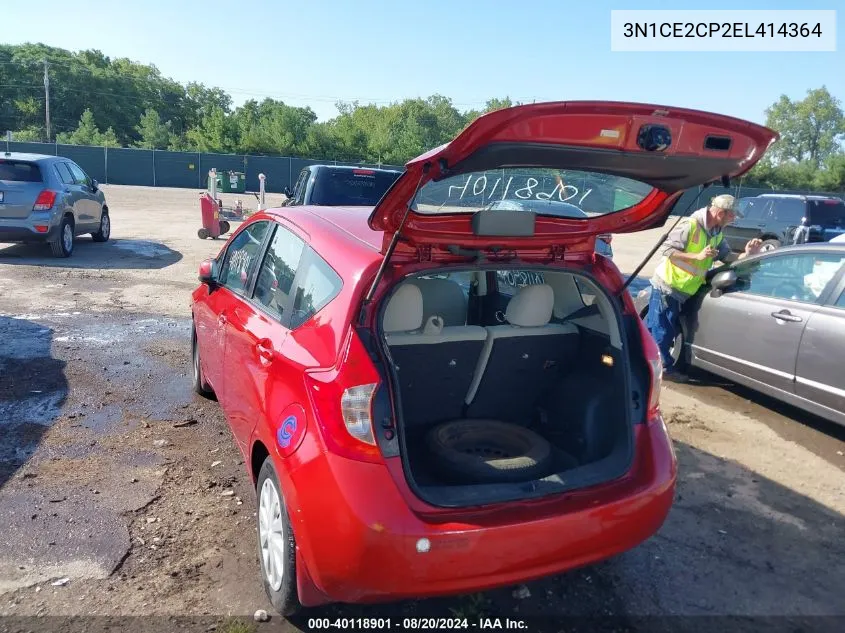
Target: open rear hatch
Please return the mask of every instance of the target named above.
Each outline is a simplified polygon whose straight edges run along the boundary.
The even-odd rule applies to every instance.
[[[458,508],[548,495],[613,481],[629,472],[632,464],[648,462],[647,442],[637,442],[638,430],[655,400],[654,369],[643,351],[642,324],[609,289],[619,274],[603,262],[536,257],[537,251],[588,250],[598,235],[639,230],[662,224],[685,189],[737,177],[751,169],[778,135],[754,123],[697,111],[629,103],[565,102],[527,105],[493,112],[474,121],[453,141],[414,160],[370,214],[369,226],[384,233],[382,265],[364,303],[378,294],[377,324],[399,439],[404,476],[417,497],[435,506]],[[382,284],[391,257],[400,248],[405,254],[428,253],[410,268],[395,266]]]
[[[405,243],[473,247],[537,248],[555,244],[570,244],[604,234],[638,231],[662,224],[685,189],[735,178],[749,171],[779,135],[766,127],[727,116],[686,109],[644,104],[605,102],[556,102],[525,105],[491,112],[475,120],[451,142],[408,162],[404,173],[374,209],[368,221],[372,229],[386,232],[382,251],[386,253],[397,230]],[[525,212],[537,217],[528,224],[487,218],[486,210]]]

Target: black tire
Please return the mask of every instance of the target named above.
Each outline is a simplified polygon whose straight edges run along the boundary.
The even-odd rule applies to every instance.
[[[110,236],[110,217],[107,209],[103,208],[99,230],[96,232],[92,233],[92,239],[96,242],[107,242]]]
[[[221,221],[220,224],[220,229],[221,235],[229,232],[231,228],[230,223],[227,221]]]
[[[495,420],[459,420],[443,423],[432,429],[426,436],[426,445],[433,460],[442,471],[459,480],[475,482],[515,482],[543,476],[551,464],[552,458],[551,446],[544,438],[524,427]]]
[[[774,250],[781,247],[782,245],[781,241],[776,239],[767,239],[762,242],[760,249],[760,252]]]
[[[200,228],[197,233],[199,238],[204,240],[208,238],[210,234],[207,229],[203,228]]]
[[[276,611],[284,617],[289,617],[297,613],[301,608],[297,592],[296,567],[296,542],[289,518],[288,512],[276,472],[271,459],[267,457],[263,463],[258,475],[256,487],[259,525],[257,530],[258,534],[257,542],[262,582],[267,596]],[[281,522],[283,541],[285,545],[284,556],[284,570],[281,577],[280,586],[276,587],[271,586],[265,566],[265,555],[262,545],[262,529],[260,523],[262,519],[262,506],[265,483],[269,481],[278,497],[280,512],[278,517]]]
[[[75,238],[74,223],[72,219],[67,216],[62,218],[56,237],[50,243],[52,254],[56,257],[66,258],[71,256],[75,242]]]
[[[192,378],[193,388],[196,393],[206,398],[214,399],[215,395],[213,391],[204,379],[200,362],[199,347],[198,347],[195,327],[192,324],[191,336],[192,334]]]

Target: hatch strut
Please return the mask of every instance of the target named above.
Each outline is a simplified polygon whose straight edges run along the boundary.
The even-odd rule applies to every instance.
[[[429,171],[431,167],[431,162],[425,162],[422,167],[422,172],[414,191],[414,193],[406,208],[401,221],[395,232],[387,249],[373,281],[363,301],[361,311],[361,318],[363,315],[363,310],[371,301],[377,286],[383,276],[389,261],[397,245],[402,230],[409,215],[413,203],[420,188],[423,178]]]
[[[619,292],[620,297],[632,282],[639,274],[646,264],[653,256],[660,247],[668,238],[671,233],[680,221],[686,217],[690,209],[697,204],[704,189],[708,188],[713,183],[706,183],[698,193],[696,197],[680,215],[668,231],[664,233],[658,241],[637,267],[631,274],[625,282]],[[729,189],[730,183],[727,176],[723,176],[721,180],[722,186]]]

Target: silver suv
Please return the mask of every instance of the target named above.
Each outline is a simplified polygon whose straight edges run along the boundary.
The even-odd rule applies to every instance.
[[[55,257],[67,257],[72,254],[76,236],[90,233],[95,242],[106,242],[110,235],[110,219],[104,195],[96,180],[92,179],[72,160],[59,156],[5,152],[0,155],[0,242],[40,242],[49,244]]]

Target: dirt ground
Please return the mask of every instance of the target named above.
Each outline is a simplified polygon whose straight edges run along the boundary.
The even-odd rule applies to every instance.
[[[815,630],[835,623],[816,616],[845,616],[841,590],[845,583],[845,440],[844,430],[740,388],[709,379],[664,389],[663,407],[680,463],[677,500],[662,531],[636,549],[604,563],[552,578],[477,595],[374,606],[330,606],[287,621],[273,614],[257,576],[255,496],[218,404],[193,395],[189,373],[189,301],[200,260],[217,253],[224,241],[200,241],[198,191],[103,186],[112,215],[112,241],[101,245],[81,237],[71,259],[55,260],[44,246],[0,245],[0,527],[0,616],[0,631],[73,630],[71,616],[113,616],[122,628],[208,630],[311,630],[308,617],[401,617],[418,615],[508,618],[528,622],[527,630],[562,629],[588,618],[592,630],[700,630],[707,620],[691,616],[720,616],[709,622],[723,631],[727,616],[778,616],[766,623]],[[614,238],[615,261],[623,272],[631,272],[662,230]],[[253,624],[252,614],[264,608],[273,616],[268,624]],[[254,209],[254,197],[223,195],[228,205],[238,197]],[[245,617],[247,628],[226,621]],[[79,631],[97,628],[87,619]]]

